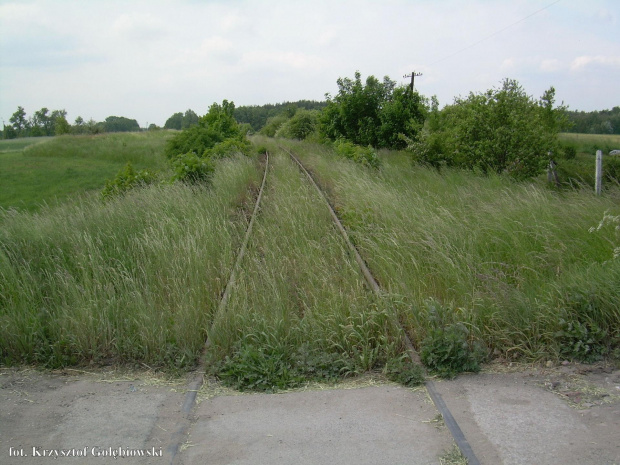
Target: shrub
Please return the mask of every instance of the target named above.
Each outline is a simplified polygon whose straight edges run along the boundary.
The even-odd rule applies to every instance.
[[[191,152],[202,155],[206,150],[211,148],[229,138],[239,139],[243,137],[236,121],[233,116],[235,104],[224,99],[222,106],[214,102],[209,109],[208,113],[199,119],[197,124],[187,128],[168,141],[165,151],[166,156],[171,160],[179,155]]]
[[[603,170],[606,181],[614,183],[620,182],[620,157],[604,157]]]
[[[276,137],[281,137],[293,139],[304,140],[307,138],[317,130],[319,118],[319,111],[310,111],[302,109],[299,109],[290,119],[283,123],[275,133]]]
[[[483,94],[471,94],[465,99],[457,98],[455,103],[440,110],[434,107],[428,123],[419,141],[410,142],[409,147],[420,161],[429,163],[434,166],[445,165],[498,173],[505,172],[518,179],[523,179],[538,175],[547,165],[549,151],[557,153],[557,133],[564,123],[563,107],[553,108],[555,91],[552,87],[538,102],[528,95],[516,81],[505,79],[500,89],[492,89]]]
[[[361,74],[356,71],[354,79],[346,78],[338,78],[337,83],[339,90],[335,97],[327,96],[327,105],[322,112],[320,128],[321,135],[327,139],[334,140],[344,138],[356,144],[381,148],[405,148],[400,133],[414,140],[424,121],[426,112],[425,99],[416,92],[412,92],[410,87],[396,86],[396,82],[392,81],[386,75],[381,82],[373,76],[369,76],[363,84]]]
[[[172,161],[172,165],[174,173],[173,179],[174,181],[178,180],[189,184],[202,183],[210,183],[215,167],[214,162],[209,158],[204,158],[198,157],[194,152],[190,152],[183,155],[178,156]]]
[[[605,343],[607,338],[607,332],[602,329],[593,321],[588,321],[584,323],[577,321],[567,321],[562,319],[560,322],[560,329],[556,334],[560,347],[560,355],[565,358],[573,359],[582,362],[590,363],[600,360],[607,352],[607,348]]]
[[[249,155],[252,149],[252,145],[248,140],[239,138],[228,138],[223,141],[218,143],[212,148],[205,150],[203,157],[217,159],[225,158],[233,155],[237,153],[241,153],[245,155]]]
[[[227,356],[217,369],[218,376],[226,385],[242,391],[248,390],[266,392],[274,392],[281,389],[286,389],[300,385],[304,380],[295,370],[286,346],[257,346],[253,344],[246,344],[236,348],[232,356]]]
[[[433,372],[443,377],[451,378],[462,372],[479,372],[479,363],[483,361],[486,355],[483,347],[473,341],[469,330],[465,324],[459,321],[454,321],[455,310],[432,300],[427,302],[428,319],[431,325],[429,332],[421,344],[421,358],[424,364]]]
[[[365,166],[376,169],[380,168],[381,162],[377,154],[372,147],[366,147],[366,148],[358,146],[344,139],[340,139],[333,143],[337,154],[343,157],[354,161]]]
[[[259,131],[259,134],[264,135],[270,137],[274,137],[279,128],[288,120],[287,116],[283,114],[274,116],[267,119],[265,126]]]
[[[134,188],[144,186],[153,183],[156,178],[155,174],[146,170],[138,171],[135,170],[130,162],[128,162],[123,169],[120,170],[112,180],[107,180],[104,188],[101,194],[104,201],[105,200],[121,195]]]
[[[574,144],[566,143],[561,147],[561,153],[564,159],[569,160],[575,159],[576,157],[577,152],[577,148]]]
[[[386,374],[390,380],[409,387],[417,386],[424,383],[424,371],[422,367],[413,363],[411,359],[407,354],[404,354],[399,357],[395,358],[388,361],[385,367]]]

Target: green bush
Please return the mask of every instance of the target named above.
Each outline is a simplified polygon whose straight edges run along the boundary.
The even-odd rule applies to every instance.
[[[334,147],[338,155],[356,162],[364,166],[376,169],[379,169],[381,165],[381,161],[375,151],[372,147],[360,147],[344,139],[339,139],[334,143]]]
[[[603,170],[606,181],[614,183],[620,182],[620,157],[616,156],[610,156],[604,157],[603,166]]]
[[[390,380],[409,387],[417,386],[424,383],[424,371],[421,366],[414,364],[408,354],[402,354],[401,356],[390,360],[386,363],[385,370],[387,376]]]
[[[231,156],[237,153],[241,153],[245,155],[249,155],[252,149],[252,145],[248,140],[239,138],[229,138],[204,151],[203,158],[208,158],[219,159]]]
[[[571,160],[576,158],[577,152],[577,148],[575,144],[568,143],[564,143],[561,148],[561,152],[562,156],[565,160]]]
[[[427,302],[428,319],[431,325],[429,332],[421,343],[421,358],[423,363],[433,372],[442,377],[451,378],[462,372],[477,372],[480,368],[479,364],[483,361],[486,355],[484,348],[473,340],[470,331],[463,322],[455,321],[455,310],[432,300]]]
[[[591,363],[600,360],[607,352],[606,340],[607,338],[607,332],[602,329],[593,321],[583,322],[560,320],[560,329],[556,334],[560,347],[560,355],[564,358],[572,359],[582,362]]]
[[[133,168],[132,164],[128,162],[123,169],[118,172],[114,179],[106,181],[105,186],[101,194],[104,201],[114,197],[121,195],[134,188],[144,186],[153,183],[156,178],[155,174],[147,170],[137,171]]]
[[[417,160],[436,166],[444,165],[479,170],[485,173],[506,173],[517,179],[529,178],[540,174],[547,165],[549,151],[557,152],[557,135],[565,121],[563,107],[553,108],[555,92],[551,87],[538,102],[530,97],[516,81],[505,79],[500,89],[492,89],[483,94],[471,94],[465,99],[460,98],[440,111],[434,105],[419,141],[410,141],[409,146]]]
[[[276,346],[259,346],[252,344],[238,346],[232,356],[227,356],[217,368],[217,375],[226,385],[242,391],[248,390],[252,391],[269,392],[300,386],[304,380],[294,368],[288,348],[284,345]]]
[[[282,124],[276,132],[274,136],[279,137],[302,140],[304,140],[317,131],[319,120],[319,112],[314,110],[310,111],[302,109],[298,109],[292,117]]]
[[[262,127],[258,134],[264,135],[270,137],[274,137],[276,133],[279,129],[288,119],[284,113],[279,115],[268,118],[266,124]]]
[[[193,151],[179,156],[172,160],[172,165],[174,173],[173,180],[176,181],[176,180],[191,184],[200,183],[210,183],[212,177],[215,169],[215,163],[209,158],[204,158],[197,156]]]
[[[213,148],[217,144],[231,138],[240,140],[243,136],[236,121],[233,116],[235,106],[233,102],[229,102],[225,99],[222,104],[213,103],[209,109],[208,113],[199,119],[197,124],[185,129],[167,142],[165,153],[168,158],[172,160],[179,155],[193,152],[200,155],[204,154],[206,150]]]
[[[337,95],[333,97],[327,95],[327,104],[322,113],[319,130],[323,137],[332,141],[344,138],[358,145],[380,148],[404,148],[406,144],[400,136],[402,134],[412,139],[416,139],[418,133],[424,122],[426,111],[426,100],[408,86],[399,86],[386,75],[381,82],[375,76],[369,76],[363,84],[360,73],[356,72],[354,78],[338,78],[337,83],[339,90]]]

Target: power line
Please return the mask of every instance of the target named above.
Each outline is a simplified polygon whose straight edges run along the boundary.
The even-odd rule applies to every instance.
[[[476,42],[465,47],[457,51],[452,54],[433,62],[428,65],[429,66],[439,63],[455,56],[466,50],[467,50],[505,31],[539,13],[562,1],[560,0],[556,0],[550,4],[519,20],[491,34],[484,37]]]

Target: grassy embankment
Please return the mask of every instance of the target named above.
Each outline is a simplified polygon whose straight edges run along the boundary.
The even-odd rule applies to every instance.
[[[357,246],[382,285],[418,347],[437,343],[431,338],[464,333],[443,330],[464,325],[468,340],[482,342],[494,355],[531,360],[566,357],[591,360],[617,347],[620,340],[620,259],[613,259],[613,250],[620,240],[613,224],[592,232],[606,213],[620,215],[616,190],[598,198],[589,190],[555,191],[534,183],[516,183],[499,176],[478,176],[468,172],[447,170],[443,172],[412,165],[405,153],[382,153],[383,166],[379,172],[369,170],[339,158],[324,146],[288,142],[319,177]]]
[[[123,197],[104,203],[96,196],[68,200],[60,205],[43,207],[36,213],[0,210],[0,363],[39,363],[50,367],[91,361],[138,362],[175,369],[193,364],[203,347],[207,329],[234,260],[245,226],[245,208],[252,208],[253,201],[249,186],[257,184],[259,173],[256,164],[249,157],[220,161],[210,190],[180,184],[155,186],[135,190]],[[148,145],[134,159],[138,167],[140,158],[150,157],[151,149]],[[117,139],[96,138],[95,144],[106,144]]]
[[[136,169],[163,170],[167,169],[163,152],[165,141],[171,136],[167,130],[141,133],[115,133],[90,136],[62,136],[51,138],[30,138],[0,141],[0,208],[15,208],[35,211],[44,203],[55,203],[69,197],[91,191],[97,191],[103,187],[106,179],[112,178],[127,162],[131,162]]]

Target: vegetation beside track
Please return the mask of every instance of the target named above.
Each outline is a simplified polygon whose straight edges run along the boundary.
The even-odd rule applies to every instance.
[[[52,367],[91,362],[102,363],[140,363],[172,370],[193,366],[204,345],[206,331],[231,267],[246,224],[245,208],[253,207],[252,188],[257,182],[259,174],[256,164],[246,156],[220,161],[210,189],[182,184],[167,184],[136,189],[119,198],[103,203],[98,196],[70,201],[58,206],[41,208],[37,214],[14,211],[0,211],[0,363],[34,363]]]
[[[438,170],[412,165],[405,153],[382,152],[382,169],[379,173],[341,159],[327,146],[287,142],[315,174],[328,193],[357,247],[391,300],[392,304],[424,358],[425,348],[433,348],[426,361],[432,364],[438,358],[462,357],[462,365],[472,364],[486,355],[528,360],[572,358],[591,361],[618,350],[620,336],[620,261],[613,257],[620,238],[612,220],[597,229],[604,216],[615,218],[620,212],[616,190],[597,198],[591,191],[576,190],[557,193],[535,182],[514,182],[501,175],[482,176],[459,170]],[[459,355],[458,345],[469,348]]]
[[[378,298],[368,291],[334,228],[325,205],[286,156],[277,153],[253,237],[227,311],[210,330],[212,371],[237,387],[271,390],[315,379],[328,380],[377,368],[407,379],[402,338],[397,322],[403,323],[427,366],[444,375],[477,368],[488,357],[530,361],[567,358],[589,361],[618,353],[620,320],[620,262],[617,258],[618,189],[612,185],[598,198],[588,189],[551,189],[538,180],[517,182],[500,175],[413,166],[407,152],[380,152],[381,164],[372,169],[345,159],[332,146],[281,140],[295,151],[321,183],[355,243],[386,293]],[[218,161],[211,188],[166,183],[139,188],[106,203],[83,193],[56,205],[36,207],[36,212],[5,210],[0,214],[0,353],[3,363],[36,363],[52,367],[91,362],[142,363],[171,370],[192,366],[202,349],[246,224],[260,174],[256,161],[242,156]],[[128,159],[139,169],[166,166],[162,153],[166,135],[122,135],[61,137],[30,147],[12,145],[0,151],[0,156],[32,160],[42,177],[46,159],[52,164],[114,164],[114,171],[127,160],[104,145],[147,144]],[[90,139],[93,149],[62,156],[48,144],[80,144]],[[254,143],[275,150],[274,140],[256,137]],[[419,381],[419,372],[407,378]]]

